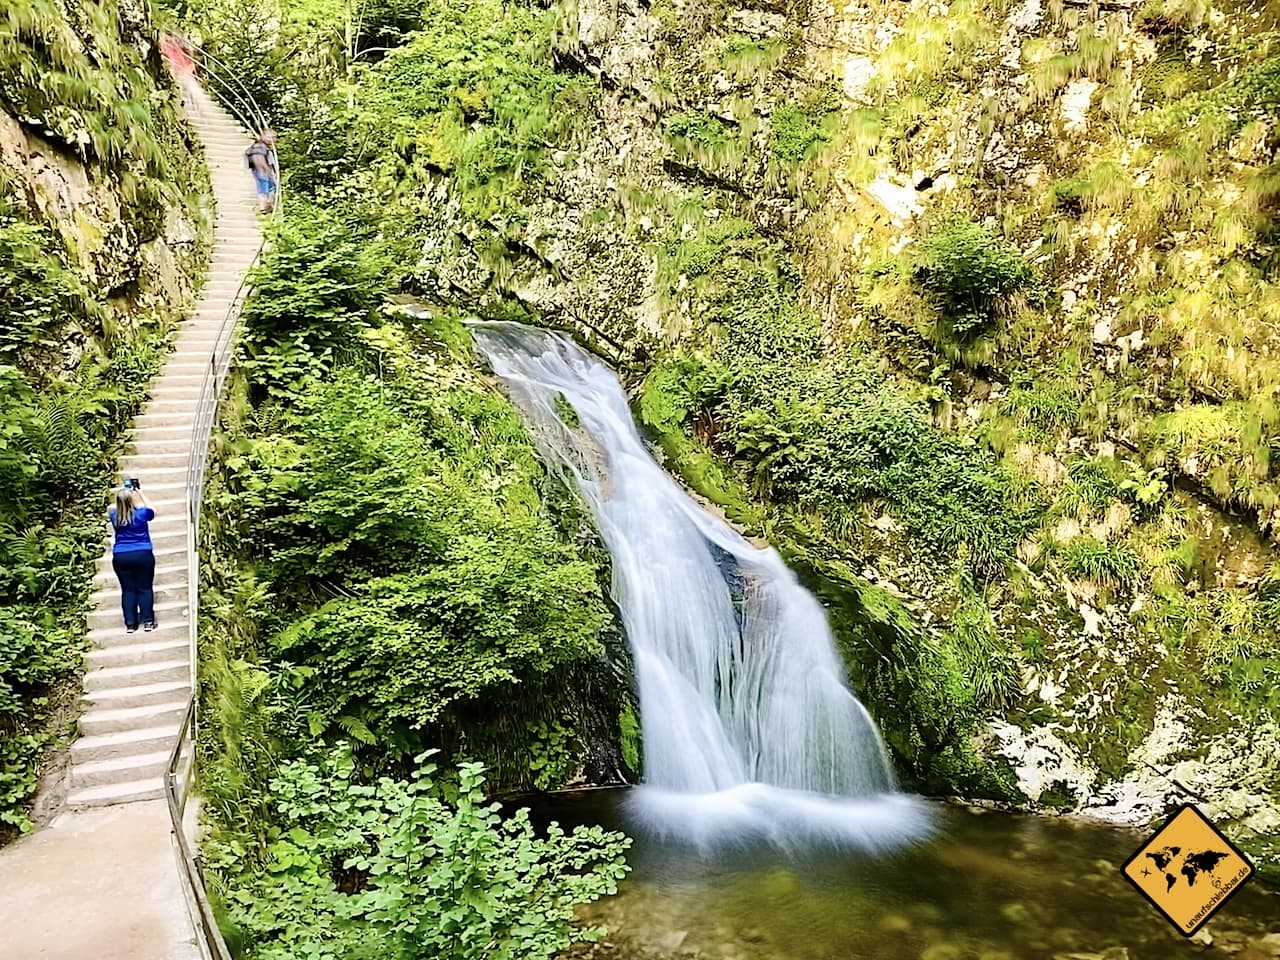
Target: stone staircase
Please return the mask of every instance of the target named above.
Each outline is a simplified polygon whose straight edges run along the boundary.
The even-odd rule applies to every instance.
[[[156,631],[125,633],[109,541],[96,570],[94,608],[88,621],[91,650],[87,656],[79,737],[71,748],[68,806],[74,809],[162,797],[164,770],[191,694],[189,631],[186,478],[197,401],[224,319],[261,243],[258,218],[254,208],[254,186],[242,153],[252,140],[231,116],[207,97],[202,97],[191,119],[206,152],[218,209],[209,278],[193,316],[181,325],[172,353],[151,387],[150,400],[137,420],[120,466],[120,476],[136,476],[156,516],[150,528],[156,559],[155,592]]]

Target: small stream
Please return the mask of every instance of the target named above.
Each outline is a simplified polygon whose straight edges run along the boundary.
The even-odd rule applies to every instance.
[[[968,810],[932,803],[935,832],[929,840],[888,854],[869,855],[816,847],[787,856],[768,844],[747,844],[706,857],[682,843],[661,841],[629,816],[624,791],[597,791],[551,798],[534,809],[538,819],[568,826],[586,822],[621,829],[636,838],[630,858],[633,872],[616,897],[590,906],[583,918],[608,926],[607,944],[582,948],[570,956],[632,960],[983,960],[1159,960],[1187,957],[1232,957],[1255,960],[1280,956],[1280,897],[1252,879],[1205,926],[1212,944],[1185,940],[1121,877],[1120,868],[1145,837],[1139,834],[1071,820]]]

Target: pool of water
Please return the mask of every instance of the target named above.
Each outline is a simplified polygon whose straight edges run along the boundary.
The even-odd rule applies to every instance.
[[[985,960],[1138,960],[1200,956],[1229,956],[1250,960],[1280,956],[1280,897],[1251,879],[1209,923],[1201,942],[1184,940],[1120,875],[1120,868],[1144,838],[1138,834],[1067,820],[974,811],[931,803],[935,830],[929,839],[879,856],[814,848],[784,852],[768,845],[697,851],[647,835],[628,817],[624,791],[597,791],[548,799],[533,808],[536,819],[570,825],[590,823],[624,830],[636,840],[629,858],[633,869],[618,895],[584,910],[584,919],[609,928],[604,942],[575,950],[570,956],[647,960],[702,958],[709,960],[959,960],[970,957]]]

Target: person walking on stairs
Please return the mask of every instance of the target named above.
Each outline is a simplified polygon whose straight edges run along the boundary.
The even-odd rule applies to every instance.
[[[275,134],[271,129],[264,129],[259,137],[245,152],[248,165],[256,181],[259,212],[270,213],[274,208],[277,193],[278,173],[276,156],[274,148]]]
[[[114,532],[113,567],[120,584],[124,620],[127,632],[136,632],[140,624],[148,631],[155,629],[154,600],[153,588],[155,561],[148,523],[155,518],[155,511],[148,505],[136,479],[126,479],[115,495],[115,504],[107,513]]]
[[[199,115],[199,83],[196,76],[196,66],[189,43],[181,37],[171,34],[165,34],[160,45],[162,56],[166,62],[178,86],[184,107],[190,114]]]

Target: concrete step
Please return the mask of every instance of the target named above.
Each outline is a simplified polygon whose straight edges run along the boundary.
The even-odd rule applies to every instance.
[[[186,601],[179,601],[172,608],[163,606],[156,608],[157,628],[149,633],[140,629],[130,634],[124,626],[122,614],[119,609],[100,611],[105,619],[94,621],[95,625],[88,630],[86,636],[93,650],[107,650],[144,641],[169,641],[186,643],[189,636]],[[181,592],[186,595],[185,586]]]
[[[230,299],[244,284],[245,270],[225,269],[217,275],[211,276],[201,294],[202,301],[212,301],[218,298]],[[222,250],[228,257],[237,256],[246,259],[255,251],[254,245],[244,243],[238,239],[233,243],[228,243]],[[251,233],[248,228],[236,227],[226,229],[225,234],[230,237]],[[257,234],[253,231],[253,238],[257,239]],[[246,268],[248,263],[242,263]]]
[[[187,707],[187,699],[183,699],[162,704],[116,709],[104,709],[96,707],[80,717],[78,726],[82,736],[96,736],[167,724],[178,727]]]
[[[175,424],[171,426],[142,426],[142,428],[134,428],[132,436],[124,444],[138,443],[144,440],[169,440],[174,443],[180,443],[190,439],[196,424]]]
[[[95,597],[99,605],[87,615],[88,634],[90,641],[103,646],[114,645],[118,633],[120,642],[137,635],[125,634],[119,589],[98,591]],[[159,627],[150,636],[154,636],[180,623],[182,634],[186,633],[186,620],[185,613],[188,603],[186,585],[181,585],[153,591],[154,609]]]
[[[165,425],[158,424],[144,425],[140,427],[135,426],[130,438],[126,443],[147,440],[173,440],[179,442],[190,439],[193,433],[194,422],[190,423],[180,423]]]
[[[140,482],[146,504],[155,510],[158,518],[173,517],[180,513],[185,516],[187,496],[188,465],[184,464],[156,468],[133,474]],[[131,462],[143,470],[147,462],[146,458],[154,455],[149,451],[131,451],[121,455],[121,463]],[[194,431],[189,430],[182,435],[190,437]],[[176,510],[173,506],[174,502],[183,505]]]
[[[135,430],[150,426],[161,426],[170,427],[183,424],[189,428],[194,425],[194,411],[168,411],[164,412],[148,409],[134,419]]]
[[[144,453],[126,454],[122,460],[139,470],[170,470],[185,473],[188,456],[186,450],[174,453]],[[160,401],[153,405],[167,404],[171,403],[175,406],[193,407],[194,400],[185,400]],[[138,477],[142,482],[146,483],[146,478]],[[144,495],[148,488],[144,484],[143,489]]]
[[[122,454],[118,464],[118,475],[123,476],[135,476],[143,483],[142,490],[149,500],[154,494],[158,499],[161,495],[173,496],[178,489],[184,492],[187,476],[186,464],[174,465],[164,467],[149,463],[140,455]],[[131,467],[139,472],[129,473]]]
[[[261,234],[258,230],[247,227],[232,227],[224,230],[218,238],[218,242],[225,245],[224,249],[231,247],[247,251],[256,251],[262,241]]]
[[[217,324],[194,325],[183,330],[178,336],[178,347],[189,356],[211,366],[216,362],[212,352],[216,346],[230,338],[235,326],[230,323],[224,325],[220,320]]]
[[[153,386],[162,388],[168,385],[173,384],[198,387],[209,379],[208,374],[213,370],[211,358],[203,357],[197,359],[189,368],[183,369],[174,368],[165,371],[163,375],[154,382]],[[203,327],[188,327],[188,330],[199,330],[206,333]],[[211,326],[208,332],[217,333],[217,326]]]
[[[189,681],[189,660],[185,657],[180,659],[107,668],[90,671],[85,674],[85,691],[117,688],[171,681]]]
[[[148,503],[153,505],[159,515],[162,504],[166,505],[165,514],[176,514],[180,509],[185,517],[186,507],[186,473],[184,469],[181,473],[182,480],[178,482],[154,483],[145,483],[143,491]],[[137,479],[143,480],[141,476]]]
[[[214,383],[213,358],[212,354],[201,359],[198,366],[189,371],[177,372],[156,383],[148,395],[153,401],[163,399],[165,394],[176,387],[184,392],[189,391],[193,395],[198,394],[202,389],[211,388]]]
[[[72,790],[84,790],[88,788],[114,785],[131,782],[156,780],[162,782],[170,755],[170,751],[155,751],[76,765],[72,769]]]
[[[170,750],[177,736],[180,724],[167,724],[162,726],[139,728],[125,732],[82,737],[73,743],[70,749],[70,756],[73,767],[77,764]]]
[[[68,807],[72,809],[91,807],[99,807],[159,798],[163,796],[164,786],[162,777],[148,778],[144,779],[88,788],[69,792],[66,802]]]
[[[228,314],[230,305],[229,300],[218,300],[198,309],[181,326],[180,333],[188,333],[194,329],[213,331],[229,328]]]
[[[190,401],[153,401],[147,404],[146,413],[173,414],[194,414],[194,408]]]
[[[254,211],[247,214],[231,216],[214,224],[214,255],[210,257],[209,276],[218,275],[219,266],[236,269],[237,273],[253,263],[252,254],[256,251],[245,250],[233,243],[219,243],[216,239],[219,235],[219,230],[261,230],[260,221]]]
[[[157,683],[138,685],[131,687],[94,691],[83,695],[80,702],[88,709],[122,709],[174,702],[180,700],[185,704],[191,693],[190,685],[180,681],[166,681]]]
[[[85,656],[85,671],[126,666],[171,662],[189,655],[189,631],[174,631],[160,639],[152,639],[159,633],[158,629],[151,632],[140,630],[133,634],[125,633],[126,639],[134,641],[92,649]]]
[[[213,396],[214,383],[204,385],[200,383],[188,384],[157,384],[152,393],[152,402],[158,403],[179,401],[191,404],[194,407],[199,405],[206,390],[209,397]],[[164,451],[138,451],[142,452],[166,452]]]

